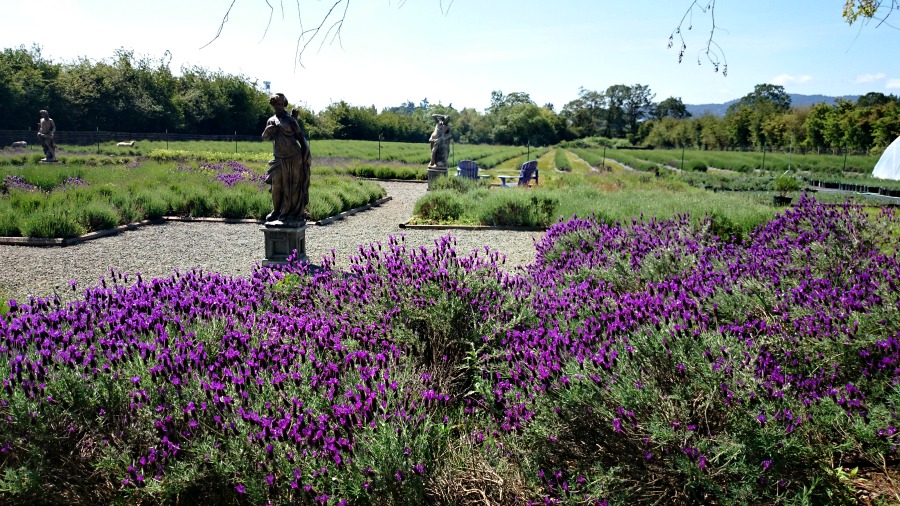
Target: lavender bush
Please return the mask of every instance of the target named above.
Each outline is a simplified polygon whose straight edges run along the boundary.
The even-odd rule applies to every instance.
[[[430,248],[409,248],[400,237],[361,248],[347,271],[337,272],[330,257],[314,270],[309,264],[257,269],[247,279],[194,270],[152,280],[113,273],[97,286],[81,289],[78,301],[63,305],[56,297],[11,302],[0,324],[0,501],[11,504],[48,503],[389,504],[563,504],[852,502],[855,496],[843,468],[895,468],[900,344],[900,273],[892,213],[873,216],[851,205],[824,205],[806,197],[740,242],[726,242],[710,231],[711,224],[684,217],[617,224],[590,217],[556,223],[537,244],[537,262],[516,274],[505,272],[501,255],[486,248],[464,255],[447,236]]]

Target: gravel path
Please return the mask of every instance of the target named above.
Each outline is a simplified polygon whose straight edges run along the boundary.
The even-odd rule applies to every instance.
[[[264,258],[263,236],[257,224],[245,224],[166,222],[71,246],[46,248],[0,245],[0,296],[21,300],[30,295],[47,296],[55,291],[67,300],[72,292],[68,282],[75,279],[80,287],[93,286],[103,276],[109,277],[110,268],[129,275],[139,271],[144,278],[167,277],[175,270],[185,271],[195,267],[230,275],[248,275],[255,264]],[[506,266],[510,268],[532,262],[534,258],[533,239],[541,237],[539,232],[443,230],[422,230],[400,229],[398,225],[410,219],[415,201],[426,192],[426,185],[420,183],[380,182],[393,199],[381,206],[324,226],[312,226],[307,229],[307,255],[311,262],[317,263],[333,249],[341,269],[349,264],[349,256],[358,254],[358,246],[376,242],[386,243],[389,236],[405,235],[407,245],[432,247],[434,239],[446,235],[457,237],[457,252],[467,252],[487,246],[508,256]]]

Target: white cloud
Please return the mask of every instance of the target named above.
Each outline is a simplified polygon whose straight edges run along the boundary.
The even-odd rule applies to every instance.
[[[889,79],[885,85],[886,89],[900,89],[900,79]]]
[[[771,80],[771,84],[779,85],[798,84],[803,84],[808,83],[813,81],[813,77],[808,75],[796,76],[792,76],[787,74],[783,74],[776,77]]]
[[[870,83],[882,80],[887,76],[883,73],[877,73],[875,74],[864,74],[857,76],[853,83],[857,84],[861,84]]]

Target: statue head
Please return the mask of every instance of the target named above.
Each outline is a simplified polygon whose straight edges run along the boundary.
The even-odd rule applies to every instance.
[[[49,118],[49,114],[47,110],[40,110],[39,113],[41,117],[46,119]]]
[[[276,93],[270,97],[269,102],[276,110],[276,111],[285,109],[288,105],[288,101],[286,97],[283,93]]]

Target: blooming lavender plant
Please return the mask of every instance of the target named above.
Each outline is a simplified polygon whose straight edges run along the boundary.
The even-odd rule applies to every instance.
[[[436,240],[433,248],[409,248],[401,237],[362,247],[343,273],[328,256],[316,270],[306,263],[256,269],[246,279],[193,270],[151,281],[114,272],[67,305],[52,297],[9,302],[9,314],[0,319],[0,404],[1,500],[84,498],[158,500],[164,495],[217,502],[286,503],[460,503],[472,489],[488,500],[548,504],[570,502],[779,502],[809,491],[814,480],[832,495],[848,494],[831,467],[896,455],[898,405],[894,387],[900,380],[900,267],[889,231],[898,225],[889,210],[876,218],[851,205],[830,206],[805,197],[740,243],[727,243],[687,217],[611,224],[589,216],[555,224],[536,245],[536,263],[514,274],[503,269],[503,256],[488,249],[459,253],[451,236]]]

